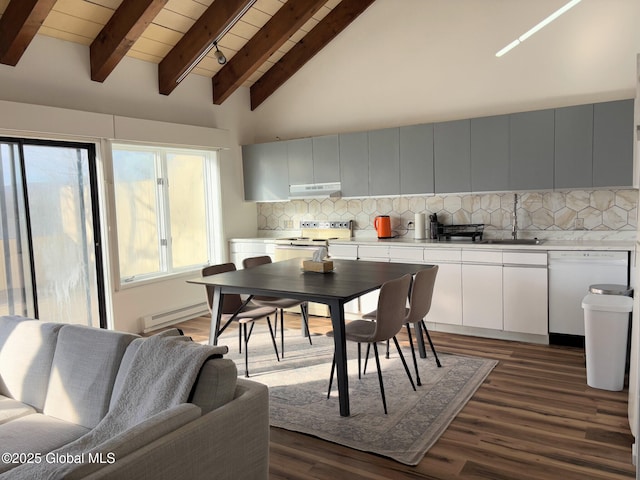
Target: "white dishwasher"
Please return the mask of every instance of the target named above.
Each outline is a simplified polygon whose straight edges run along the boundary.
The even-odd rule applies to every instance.
[[[583,298],[588,292],[590,284],[614,284],[629,285],[629,252],[625,251],[549,251],[548,255],[549,281],[549,325],[550,343],[577,345],[584,344],[584,314],[581,304]]]

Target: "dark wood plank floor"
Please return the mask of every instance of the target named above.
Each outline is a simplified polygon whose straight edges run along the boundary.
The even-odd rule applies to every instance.
[[[308,436],[275,428],[271,428],[270,461],[270,479],[440,479],[530,480],[551,479],[573,480],[598,479],[606,480],[635,478],[635,468],[632,464],[631,447],[633,440],[627,421],[627,391],[611,392],[593,389],[587,386],[583,349],[536,345],[433,332],[432,337],[439,351],[480,356],[499,360],[499,364],[417,467],[409,467],[384,458],[350,449]],[[208,339],[209,318],[200,318],[179,324],[185,333],[197,340]],[[329,319],[311,318],[312,333],[323,334],[330,328]],[[290,314],[286,322],[287,328],[299,328],[299,316]],[[233,333],[224,333],[234,340]]]

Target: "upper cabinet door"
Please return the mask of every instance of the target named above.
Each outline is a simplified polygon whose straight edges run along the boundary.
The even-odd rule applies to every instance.
[[[338,135],[329,135],[325,136],[315,137],[312,140],[314,183],[323,183],[340,182],[340,176],[339,145]]]
[[[597,187],[608,187],[629,186],[633,185],[633,156],[634,102],[632,99],[594,104],[593,162],[593,185]]]
[[[470,126],[471,182],[471,191],[476,192],[504,191],[509,189],[509,116],[505,115],[495,116],[471,119]]]
[[[339,134],[340,170],[341,191],[343,197],[360,197],[369,195],[369,186],[368,182],[369,174],[368,132],[356,132],[358,133]]]
[[[420,125],[401,127],[399,131],[400,153],[400,194],[417,194],[434,193],[434,143],[433,124],[424,124]]]
[[[369,195],[396,195],[400,193],[399,128],[391,128],[368,132],[369,156]]]
[[[517,190],[552,189],[554,172],[554,109],[519,113],[510,115],[510,189]]]
[[[455,121],[435,124],[434,129],[434,153],[435,175],[435,193],[450,193],[471,192],[470,136],[470,120]]]
[[[554,188],[591,188],[593,183],[593,105],[589,104],[555,109],[555,165]]]
[[[286,142],[287,148],[287,153],[289,176],[289,182],[294,185],[314,183],[313,173],[314,174],[312,151],[312,142],[311,138],[291,140]]]
[[[266,201],[287,200],[289,193],[288,166],[287,157],[287,142],[268,143],[243,146],[243,163],[244,177],[245,199],[249,201]]]

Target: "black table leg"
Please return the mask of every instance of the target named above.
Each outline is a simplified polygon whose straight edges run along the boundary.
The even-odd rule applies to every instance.
[[[222,307],[224,295],[221,293],[221,289],[215,285],[214,292],[212,302],[212,314],[210,330],[209,341],[209,345],[217,345],[218,341],[218,335],[220,327],[222,312]]]
[[[333,329],[338,391],[339,395],[340,416],[349,416],[350,412],[347,365],[347,354],[345,334],[344,304],[338,301],[334,301],[329,304]]]
[[[424,342],[424,338],[422,326],[419,322],[413,324],[415,328],[415,335],[420,357],[422,358],[426,358],[426,351]]]

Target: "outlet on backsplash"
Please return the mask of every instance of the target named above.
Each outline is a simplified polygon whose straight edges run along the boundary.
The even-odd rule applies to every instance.
[[[578,230],[583,230],[585,229],[584,224],[584,219],[582,218],[576,218],[575,221],[575,229]]]
[[[284,229],[293,229],[293,220],[284,220]]]

